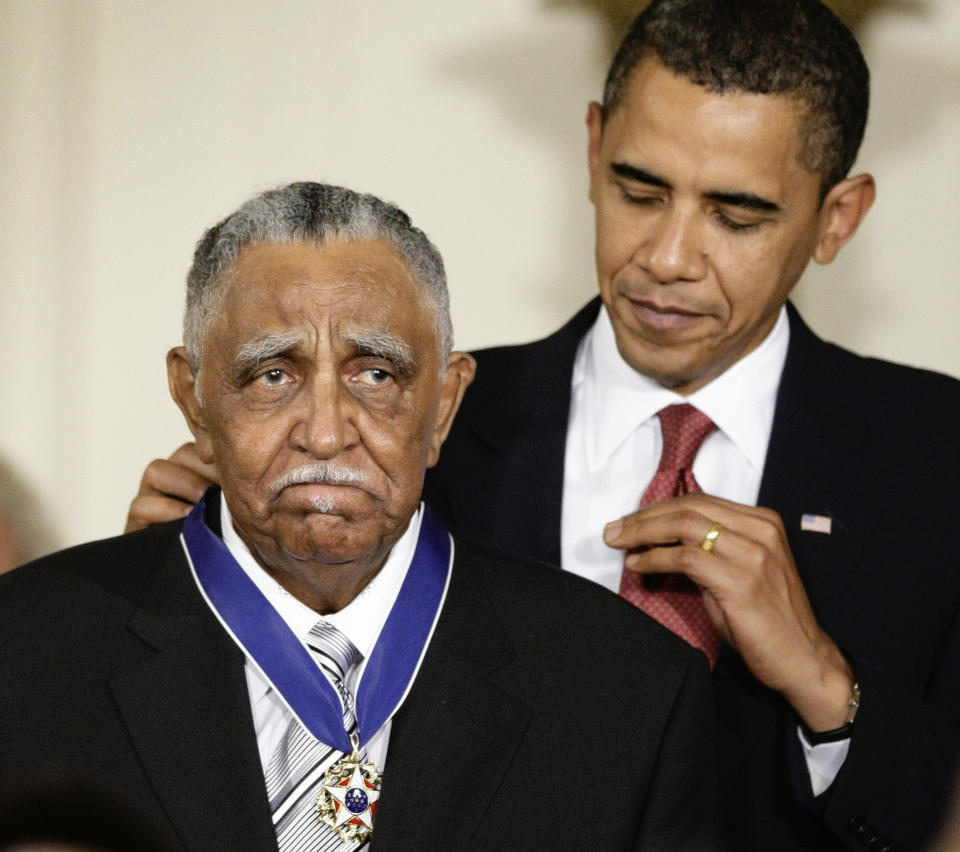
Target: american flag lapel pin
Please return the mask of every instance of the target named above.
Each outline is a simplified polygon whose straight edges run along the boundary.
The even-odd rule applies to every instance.
[[[801,518],[801,530],[825,534],[829,535],[832,530],[832,517],[814,514],[803,514]]]

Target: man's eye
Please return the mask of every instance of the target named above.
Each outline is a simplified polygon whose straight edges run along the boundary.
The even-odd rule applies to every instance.
[[[644,194],[636,194],[629,192],[625,187],[621,186],[619,188],[623,200],[630,204],[640,206],[649,206],[659,201],[658,197]]]
[[[287,373],[283,370],[278,368],[273,368],[263,373],[258,377],[258,381],[269,386],[278,386],[282,384],[289,378]]]
[[[756,228],[762,223],[758,221],[740,222],[718,212],[717,219],[723,227],[731,231],[739,232],[751,230]]]
[[[360,380],[366,384],[373,385],[378,385],[386,383],[392,379],[392,375],[388,370],[381,368],[369,368],[360,373]]]

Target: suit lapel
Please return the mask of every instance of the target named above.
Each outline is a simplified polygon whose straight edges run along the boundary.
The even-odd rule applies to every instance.
[[[840,357],[839,350],[819,340],[802,321],[792,306],[788,306],[791,331],[790,346],[780,386],[758,503],[776,510],[782,517],[800,574],[821,624],[829,620],[870,532],[871,518],[864,513],[864,491],[873,473],[864,464],[876,441],[875,431],[857,404],[858,388],[845,367],[850,356]],[[803,514],[830,518],[830,534],[801,529]]]
[[[452,507],[452,526],[480,539],[494,542],[501,548],[556,565],[560,565],[560,533],[566,435],[569,414],[573,363],[579,343],[596,318],[601,300],[597,297],[560,330],[544,340],[522,348],[521,354],[512,346],[509,357],[501,363],[496,350],[478,353],[478,383],[467,393],[462,418],[473,444],[483,447],[483,452],[469,456],[469,462],[456,471],[457,478],[448,496]],[[453,465],[460,466],[463,460],[454,453]]]
[[[870,533],[872,519],[866,512],[868,484],[876,466],[867,460],[876,441],[875,431],[857,404],[858,392],[854,377],[848,374],[849,355],[819,340],[803,322],[789,303],[790,343],[777,397],[773,426],[757,505],[774,509],[781,515],[798,571],[819,622],[827,629]],[[755,680],[735,652],[725,646],[714,675],[720,724],[728,736],[721,739],[721,766],[733,775],[762,738],[777,737],[778,721],[790,709]],[[830,518],[830,534],[801,529],[804,514]]]
[[[378,852],[424,848],[464,849],[468,845],[512,761],[531,716],[531,708],[495,685],[490,676],[513,660],[513,650],[506,641],[481,583],[476,580],[482,571],[458,556],[454,568],[454,576],[434,637],[410,695],[393,721],[374,845]]]
[[[154,584],[141,607],[129,621],[130,630],[155,649],[154,657],[113,677],[111,687],[146,772],[167,815],[188,848],[276,848],[244,676],[243,657],[204,604],[192,580],[178,539],[170,545]]]

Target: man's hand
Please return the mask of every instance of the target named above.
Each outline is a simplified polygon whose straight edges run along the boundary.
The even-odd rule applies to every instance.
[[[629,551],[624,566],[641,574],[685,573],[700,589],[708,613],[724,639],[741,654],[754,676],[767,686],[783,694],[812,731],[823,731],[841,727],[846,721],[854,679],[852,669],[842,652],[817,623],[794,563],[781,518],[772,510],[746,506],[697,492],[650,506],[609,524],[603,536],[608,545]],[[715,521],[723,525],[712,552],[704,551],[700,545]]]
[[[131,504],[124,532],[132,532],[150,525],[185,517],[209,487],[220,483],[216,467],[201,461],[194,443],[187,443],[182,446],[167,460],[158,459],[151,462],[146,469],[141,481],[138,493]]]

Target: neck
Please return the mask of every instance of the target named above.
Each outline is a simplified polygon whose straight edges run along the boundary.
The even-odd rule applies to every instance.
[[[265,565],[264,569],[288,592],[320,615],[328,615],[339,611],[351,603],[379,572],[382,567],[382,563],[372,568],[363,569],[353,563],[334,565],[322,565],[312,564],[306,569],[309,573],[309,577],[278,570]]]

